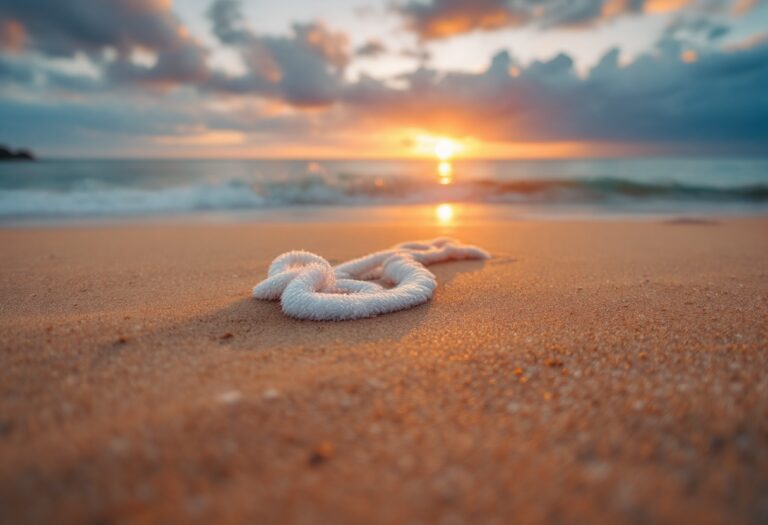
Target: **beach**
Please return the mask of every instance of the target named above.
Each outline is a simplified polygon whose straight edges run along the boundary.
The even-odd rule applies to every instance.
[[[677,523],[766,523],[768,515],[768,218],[754,217],[705,220],[511,220],[449,225],[428,222],[276,222],[212,224],[123,224],[0,229],[0,520],[4,523]],[[447,234],[490,251],[494,258],[430,266],[440,284],[431,302],[414,309],[370,319],[335,323],[291,320],[282,314],[278,304],[249,297],[275,255],[302,247],[336,263],[402,242]]]

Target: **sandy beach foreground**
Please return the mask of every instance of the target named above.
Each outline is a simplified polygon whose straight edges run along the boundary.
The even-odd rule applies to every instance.
[[[450,228],[376,224],[289,224],[128,226],[1,230],[0,263],[0,523],[449,523],[766,523],[768,516],[768,219],[733,219],[716,222],[499,222]],[[338,323],[299,322],[283,317],[277,304],[255,301],[248,295],[276,254],[301,247],[340,262],[399,242],[447,233],[490,250],[495,256],[491,261],[450,263],[431,268],[441,283],[431,304],[374,319]]]

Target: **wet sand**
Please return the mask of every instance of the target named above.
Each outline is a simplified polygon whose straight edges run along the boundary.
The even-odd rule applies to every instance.
[[[456,227],[344,224],[163,225],[0,230],[0,522],[5,523],[699,523],[766,523],[768,514],[768,218],[717,221],[600,222],[510,221]],[[276,254],[300,247],[340,261],[400,242],[447,233],[490,250],[495,256],[491,261],[450,263],[432,267],[441,285],[428,305],[378,318],[340,323],[299,322],[283,317],[278,304],[254,301],[248,295]]]

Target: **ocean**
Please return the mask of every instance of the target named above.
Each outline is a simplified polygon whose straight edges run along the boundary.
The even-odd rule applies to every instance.
[[[550,215],[566,214],[607,215],[658,214],[675,215],[762,214],[768,212],[768,159],[713,158],[642,158],[634,159],[564,160],[457,160],[449,163],[424,160],[45,160],[33,163],[0,163],[0,221],[48,220],[146,216],[205,215],[248,217],[249,212],[263,217],[264,212],[291,212],[307,214],[309,210],[354,210],[407,205],[438,205],[442,203],[486,204],[518,213]]]

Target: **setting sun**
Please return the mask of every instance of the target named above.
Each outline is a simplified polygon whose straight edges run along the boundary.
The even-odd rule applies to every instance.
[[[431,158],[435,158],[439,161],[447,161],[451,160],[458,155],[466,153],[466,144],[448,136],[433,135],[412,130],[404,131],[408,141],[411,145],[411,153],[419,157]]]
[[[452,204],[446,203],[438,205],[435,209],[435,215],[439,223],[444,224],[448,224],[452,222],[454,215],[454,209]]]
[[[440,139],[435,143],[434,150],[436,157],[441,160],[445,161],[451,158],[455,155],[457,147],[455,142],[449,139]]]

